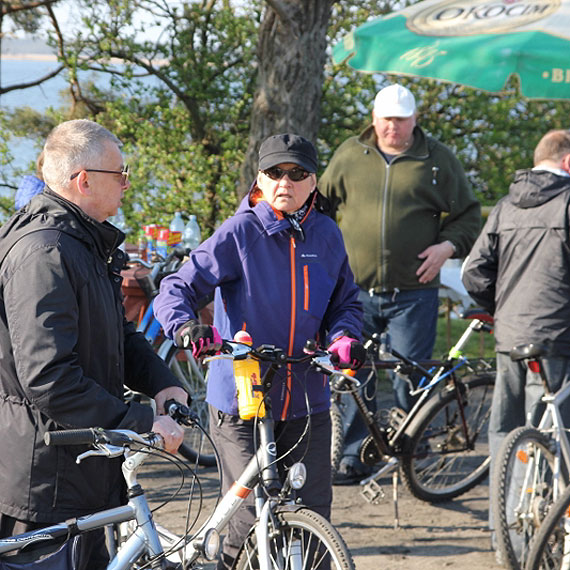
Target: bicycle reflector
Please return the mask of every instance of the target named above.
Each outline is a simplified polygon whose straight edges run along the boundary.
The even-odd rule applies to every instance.
[[[529,360],[528,363],[528,367],[532,373],[540,374],[540,364],[538,360]]]

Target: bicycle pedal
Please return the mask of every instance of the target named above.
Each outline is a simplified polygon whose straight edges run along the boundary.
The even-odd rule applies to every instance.
[[[407,416],[406,412],[400,408],[396,407],[390,408],[389,417],[389,426],[397,431],[400,426],[403,422]]]
[[[385,494],[381,486],[375,481],[371,479],[366,485],[362,486],[361,490],[361,494],[365,500],[371,504],[379,504],[381,500],[385,498]]]

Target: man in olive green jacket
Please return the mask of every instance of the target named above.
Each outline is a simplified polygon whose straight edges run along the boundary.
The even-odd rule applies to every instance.
[[[414,96],[407,88],[397,85],[390,85],[379,92],[375,98],[372,124],[359,136],[348,139],[337,149],[320,181],[319,188],[331,201],[333,212],[342,231],[355,279],[360,287],[365,319],[364,334],[389,331],[394,349],[417,360],[430,358],[435,340],[438,309],[439,272],[446,259],[464,257],[470,250],[480,230],[480,206],[470,188],[461,164],[449,148],[426,134],[416,123],[416,108]],[[360,420],[356,424],[347,417],[348,428],[345,455],[337,483],[355,483],[365,471],[358,459],[358,446],[361,436]],[[396,406],[408,412],[413,403],[408,382],[395,375],[394,386]]]

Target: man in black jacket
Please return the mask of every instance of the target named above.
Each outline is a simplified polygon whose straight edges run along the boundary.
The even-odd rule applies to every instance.
[[[505,436],[512,430],[528,421],[536,425],[541,413],[538,404],[543,392],[539,376],[528,369],[524,363],[510,361],[509,352],[515,346],[532,342],[549,345],[549,355],[545,360],[545,367],[554,391],[570,379],[570,242],[569,238],[570,202],[570,130],[554,130],[544,135],[534,151],[534,169],[517,171],[508,195],[498,202],[464,264],[463,283],[474,300],[494,315],[497,359],[497,375],[492,404],[489,432],[490,449],[492,461]]]
[[[0,228],[0,424],[4,427],[0,447],[0,537],[14,534],[121,504],[123,487],[119,461],[93,457],[76,465],[77,448],[48,448],[43,441],[45,431],[91,427],[130,429],[141,433],[153,430],[164,437],[166,450],[175,451],[183,439],[182,428],[166,415],[155,416],[151,408],[134,402],[126,404],[123,398],[123,384],[155,398],[159,414],[164,414],[164,402],[170,397],[186,404],[187,394],[141,334],[125,319],[121,299],[121,270],[124,254],[117,248],[125,236],[105,219],[115,214],[129,185],[117,137],[93,121],[76,120],[63,123],[54,129],[45,143],[43,173],[47,187]],[[102,533],[90,533],[81,537],[81,568],[106,568],[106,557]]]

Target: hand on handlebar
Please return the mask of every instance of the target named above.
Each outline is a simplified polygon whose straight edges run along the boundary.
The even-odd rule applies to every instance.
[[[194,320],[189,320],[176,332],[174,340],[176,345],[179,347],[192,350],[192,354],[196,358],[203,355],[218,353],[222,346],[222,339],[215,327],[210,325],[202,325]]]
[[[343,335],[335,340],[328,348],[328,350],[331,354],[331,361],[340,368],[351,368],[352,370],[356,370],[364,364],[366,357],[366,351],[362,343],[356,339]]]
[[[154,397],[158,414],[163,415],[168,413],[165,407],[165,403],[169,400],[174,400],[189,407],[192,401],[190,396],[183,388],[176,386],[170,386],[158,392]]]
[[[184,430],[178,423],[169,416],[162,415],[155,417],[152,429],[153,432],[161,435],[164,441],[164,449],[171,453],[176,453],[184,438]]]

